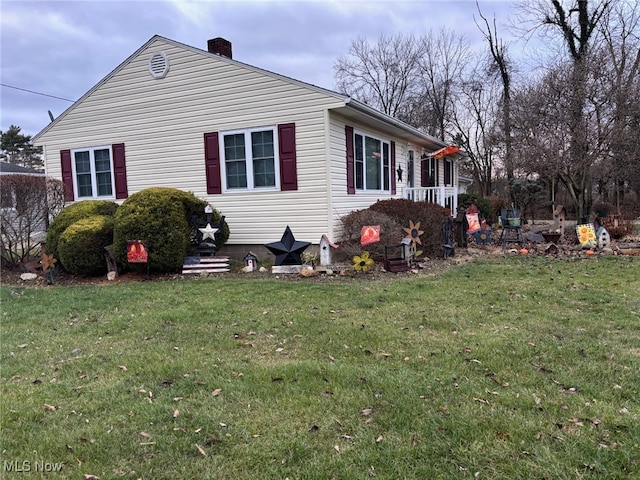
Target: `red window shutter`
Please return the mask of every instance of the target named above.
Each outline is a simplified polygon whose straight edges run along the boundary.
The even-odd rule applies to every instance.
[[[71,155],[70,150],[61,150],[60,153],[61,160],[62,180],[64,185],[64,189],[65,201],[74,201],[74,189],[72,168],[71,159]]]
[[[355,168],[354,157],[354,136],[353,127],[349,126],[345,126],[346,146],[346,157],[347,179],[347,194],[355,194],[355,183],[354,172]]]
[[[219,151],[218,132],[204,133],[205,155],[205,168],[207,191],[208,194],[222,194]]]
[[[391,187],[391,194],[394,195],[396,194],[396,174],[395,170],[396,170],[395,142],[391,140],[390,145],[391,150],[390,159],[390,165]]]
[[[127,176],[126,170],[125,147],[123,143],[112,145],[115,186],[115,193],[116,199],[125,199],[128,197]]]
[[[297,179],[296,151],[295,130],[295,123],[278,125],[279,152],[280,172],[280,185],[282,191],[298,190]]]

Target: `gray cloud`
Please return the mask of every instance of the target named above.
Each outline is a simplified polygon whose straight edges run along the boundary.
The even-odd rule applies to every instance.
[[[330,89],[334,87],[333,66],[339,56],[347,53],[352,39],[361,36],[374,41],[382,34],[421,34],[444,27],[453,29],[467,36],[478,48],[482,48],[482,39],[473,21],[476,8],[474,1],[331,0],[325,1],[193,1],[4,1],[0,2],[1,52],[1,79],[3,84],[72,100],[78,99],[154,35],[158,34],[195,47],[205,49],[207,39],[220,36],[232,41],[234,59]],[[1,129],[6,130],[12,123],[21,126],[24,133],[34,135],[49,123],[47,109],[57,116],[70,106],[69,102],[3,86],[1,90]],[[495,11],[504,19],[512,2],[481,2],[482,9],[491,17]]]

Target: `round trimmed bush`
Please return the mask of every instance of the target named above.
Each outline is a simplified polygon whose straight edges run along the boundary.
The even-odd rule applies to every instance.
[[[59,258],[61,263],[67,271],[73,274],[85,276],[95,276],[105,274],[107,270],[107,266],[104,256],[104,247],[111,244],[113,240],[114,216],[96,215],[91,217],[81,219],[71,225],[60,235],[58,245]]]
[[[204,210],[208,203],[191,194],[177,189],[164,187],[154,187],[143,190],[132,195],[121,205],[115,217],[114,238],[114,253],[118,262],[123,265],[127,265],[126,240],[147,240],[149,249],[149,270],[157,272],[173,272],[180,271],[191,246],[190,239],[197,220],[207,219]],[[228,239],[229,233],[227,225],[221,233],[218,248]],[[214,210],[212,218],[212,223],[217,223],[221,218],[220,213]],[[135,264],[130,267],[136,268]]]
[[[67,228],[77,221],[97,215],[114,216],[118,208],[118,204],[112,201],[100,200],[85,200],[70,205],[64,208],[55,218],[48,228],[46,239],[46,253],[59,259],[59,255],[58,246],[60,237]],[[63,262],[63,267],[66,267]]]

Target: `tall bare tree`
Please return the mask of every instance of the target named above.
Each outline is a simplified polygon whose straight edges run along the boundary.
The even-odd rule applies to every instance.
[[[568,124],[570,135],[570,145],[568,154],[575,167],[575,177],[570,186],[572,196],[576,204],[577,216],[581,218],[586,217],[590,209],[592,201],[592,163],[588,151],[589,140],[587,134],[586,121],[584,113],[587,100],[587,92],[588,62],[590,51],[602,19],[609,9],[614,0],[552,0],[548,2],[544,0],[528,1],[520,2],[520,9],[528,14],[534,23],[534,29],[539,28],[555,36],[559,35],[571,61],[571,85]]]
[[[422,55],[419,61],[419,75],[414,79],[416,83],[415,94],[411,97],[408,110],[403,112],[406,121],[421,128],[428,133],[444,141],[450,141],[453,135],[450,128],[452,124],[456,100],[462,84],[466,81],[465,76],[465,68],[471,60],[471,56],[468,43],[464,36],[459,35],[451,30],[441,29],[436,33],[431,31],[419,38]]]
[[[354,40],[347,55],[340,56],[334,65],[334,70],[338,89],[394,117],[398,116],[411,95],[418,69],[419,60],[422,54],[422,45],[412,36],[404,36],[399,34],[395,36],[381,35],[375,44],[369,43],[366,39],[361,37]]]
[[[504,144],[504,156],[503,161],[508,184],[510,200],[515,200],[512,192],[512,188],[514,177],[514,167],[512,147],[511,90],[513,65],[508,53],[508,46],[498,35],[497,26],[495,16],[491,25],[480,9],[478,2],[476,2],[478,12],[483,24],[476,24],[482,33],[487,43],[490,55],[490,60],[487,68],[489,75],[500,78],[502,86],[502,95],[500,101],[502,108],[502,116],[501,120],[502,132],[502,140]]]

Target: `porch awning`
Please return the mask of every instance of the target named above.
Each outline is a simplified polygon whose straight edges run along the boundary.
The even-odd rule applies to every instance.
[[[460,152],[460,148],[456,146],[453,145],[449,145],[426,155],[429,157],[432,157],[436,159],[439,159],[445,156],[454,154]]]

